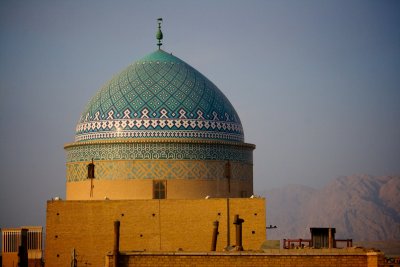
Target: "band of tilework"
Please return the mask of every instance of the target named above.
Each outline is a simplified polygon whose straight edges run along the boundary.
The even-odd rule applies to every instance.
[[[136,140],[131,142],[120,140],[111,141],[95,141],[83,143],[78,142],[64,146],[67,153],[67,162],[75,162],[95,160],[121,160],[125,159],[134,160],[172,160],[176,159],[183,160],[220,160],[225,161],[229,160],[234,161],[244,162],[252,164],[253,158],[252,153],[255,145],[247,144],[224,143],[214,142],[180,142],[164,140],[166,142],[153,142],[146,140],[139,142]]]
[[[226,179],[225,174],[226,161],[220,161],[186,160],[115,160],[113,161],[95,161],[95,174],[97,180],[140,179],[196,179],[209,180]],[[87,164],[90,162],[77,162],[73,163],[67,163],[66,170],[67,182],[75,182],[87,180]],[[237,180],[246,180],[251,181],[253,176],[252,172],[253,168],[252,164],[236,162],[230,162],[231,170],[232,175],[230,179]]]

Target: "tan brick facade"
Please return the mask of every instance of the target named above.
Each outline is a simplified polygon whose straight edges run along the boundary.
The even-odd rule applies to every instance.
[[[131,252],[121,253],[119,262],[121,267],[148,267],[157,266],[162,267],[173,266],[177,267],[200,266],[232,266],[249,267],[260,266],[283,267],[325,267],[329,266],[344,267],[384,267],[384,261],[383,253],[377,252],[368,252],[362,249],[336,249],[330,250],[326,249],[306,250],[283,250],[275,249],[261,252],[211,252],[195,253],[177,252],[171,253]],[[108,255],[106,261],[106,267],[111,267],[113,260],[112,255]]]
[[[121,179],[113,180],[85,179],[87,180],[75,182],[67,182],[66,187],[66,196],[67,200],[102,200],[106,197],[113,200],[126,199],[153,199],[153,179]],[[195,179],[170,179],[166,180],[166,194],[168,199],[202,199],[207,196],[214,197],[250,197],[253,193],[253,184],[252,179],[243,180],[235,179],[230,180],[221,177],[213,180]],[[93,191],[90,190],[93,183]]]
[[[235,229],[232,223],[235,213],[245,220],[243,224],[243,245],[245,249],[258,250],[266,238],[265,221],[265,199],[257,198],[252,199],[248,198],[236,199],[164,200],[136,200],[68,201],[48,201],[47,206],[46,247],[46,266],[69,266],[71,259],[71,252],[75,248],[79,265],[89,262],[93,266],[105,266],[105,255],[113,249],[113,223],[116,219],[121,221],[120,250],[125,251],[210,251],[213,223],[216,219],[220,222],[217,251],[222,251],[228,244],[235,245]]]

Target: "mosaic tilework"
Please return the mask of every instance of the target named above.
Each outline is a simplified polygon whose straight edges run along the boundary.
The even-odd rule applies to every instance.
[[[128,159],[135,160],[145,159],[149,160],[156,159],[161,159],[165,160],[170,159],[199,160],[228,160],[252,163],[253,159],[253,147],[239,146],[226,144],[210,143],[195,143],[163,142],[157,143],[145,142],[131,143],[109,143],[89,144],[66,147],[67,155],[67,162],[71,162],[88,161],[92,159],[97,160],[113,160]]]
[[[138,119],[103,121],[80,123],[77,127],[76,141],[83,141],[97,139],[124,138],[186,138],[209,139],[213,139],[235,141],[243,142],[243,135],[237,134],[243,132],[241,126],[237,123],[201,120],[190,119],[174,120],[157,118],[159,119],[146,119],[144,120]],[[175,130],[181,127],[185,128],[185,130]],[[235,132],[222,132],[225,131],[237,131]]]
[[[192,138],[225,140],[243,142],[243,130],[239,117],[230,102],[216,86],[200,73],[186,63],[176,57],[161,50],[157,50],[128,67],[108,82],[90,101],[82,114],[76,129],[76,141],[113,138],[142,138],[141,133],[146,138],[172,137],[177,138]]]
[[[225,179],[224,175],[225,165],[226,161],[176,160],[119,160],[115,161],[95,161],[95,179],[103,180],[126,179],[204,179],[208,180]],[[90,162],[78,162],[76,163],[67,163],[67,171],[66,169],[67,182],[73,182],[87,180],[87,164]],[[253,174],[253,168],[252,164],[241,163],[237,162],[231,162],[231,170],[232,174],[231,179],[242,180],[252,180]]]

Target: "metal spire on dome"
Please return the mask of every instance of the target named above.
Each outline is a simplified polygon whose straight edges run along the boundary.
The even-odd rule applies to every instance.
[[[158,30],[156,34],[156,38],[158,41],[158,45],[157,43],[158,48],[159,50],[162,44],[161,40],[163,39],[163,34],[161,30],[161,28],[162,18],[159,18],[157,19],[158,23]]]

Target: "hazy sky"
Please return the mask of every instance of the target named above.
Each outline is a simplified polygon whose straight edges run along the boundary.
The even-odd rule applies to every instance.
[[[362,173],[376,175],[400,175],[400,1],[319,1],[101,1],[97,0],[75,1],[0,1],[0,161],[0,227],[27,225],[45,225],[46,200],[52,197],[65,195],[65,157],[63,145],[74,140],[75,126],[86,103],[107,80],[131,63],[156,49],[156,18],[163,17],[164,48],[196,68],[218,86],[232,102],[243,123],[246,141],[257,145],[254,155],[254,178],[256,191],[292,183],[321,187],[337,176]]]

